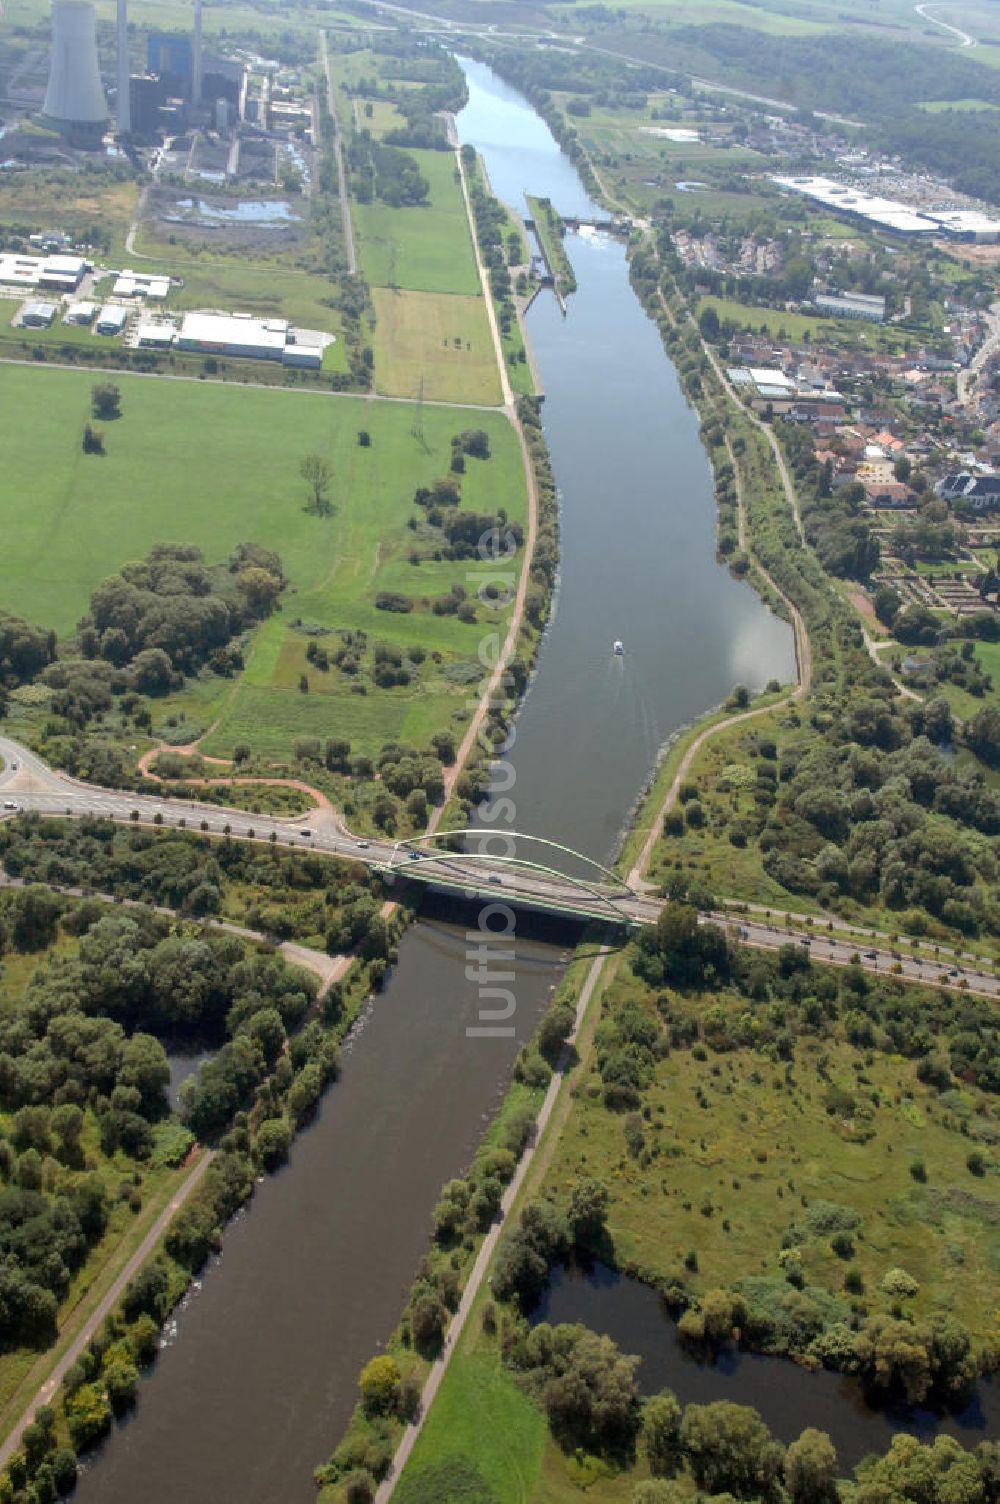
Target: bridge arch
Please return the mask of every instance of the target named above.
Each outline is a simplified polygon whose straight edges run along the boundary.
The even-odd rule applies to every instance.
[[[620,906],[622,900],[638,896],[624,879],[601,863],[558,842],[518,832],[503,832],[507,836],[532,842],[574,858],[593,869],[601,878],[608,879],[614,891],[610,892],[598,881],[565,872],[547,863],[516,856],[510,857],[487,852],[441,849],[430,844],[452,836],[485,836],[492,833],[477,827],[454,831],[427,833],[401,839],[395,843],[393,858],[386,870],[393,875],[398,871],[406,871],[409,876],[419,876],[410,867],[403,868],[396,859],[402,852],[419,851],[422,866],[459,862],[477,864],[489,869],[506,868],[556,880],[590,896],[600,906],[609,910],[618,919],[632,926],[634,919]],[[531,901],[532,895],[526,891],[521,894],[501,886],[495,897],[499,900],[504,897]]]

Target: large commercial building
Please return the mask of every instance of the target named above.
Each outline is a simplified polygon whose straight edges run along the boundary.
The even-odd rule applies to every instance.
[[[296,343],[295,333],[286,319],[261,319],[213,313],[190,313],[185,316],[175,343],[176,349],[209,355],[222,355],[234,358],[273,360],[291,366],[318,369],[322,366],[322,345]]]
[[[39,257],[10,254],[0,254],[0,284],[26,288],[44,288],[66,293],[76,291],[90,267],[84,259],[73,256],[61,256]]]
[[[824,177],[777,177],[773,180],[780,186],[802,195],[848,218],[905,237],[929,235],[942,232],[940,226],[932,219],[897,201],[861,192],[846,185]]]
[[[826,177],[776,177],[772,180],[781,187],[799,194],[853,221],[903,237],[945,236],[961,240],[984,243],[1000,241],[1000,222],[977,211],[924,209],[919,212],[902,202],[866,193]]]

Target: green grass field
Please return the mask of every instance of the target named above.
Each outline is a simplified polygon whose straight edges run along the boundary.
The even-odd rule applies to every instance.
[[[476,294],[480,288],[463,196],[455,177],[456,165],[452,152],[409,151],[432,186],[428,206],[393,208],[377,200],[368,204],[355,204],[353,211],[360,248],[361,270],[371,285],[426,292]]]
[[[863,1219],[851,1266],[862,1274],[873,1311],[888,1305],[878,1286],[887,1268],[900,1264],[920,1283],[919,1314],[944,1305],[981,1338],[995,1330],[994,1272],[1000,1252],[1000,1185],[975,1177],[965,1166],[970,1143],[960,1124],[981,1122],[987,1134],[997,1111],[989,1097],[971,1088],[942,1104],[937,1090],[919,1083],[913,1064],[879,1051],[867,1053],[842,1040],[801,1038],[796,1041],[793,1083],[767,1063],[763,1053],[746,1047],[702,1060],[685,1050],[674,1052],[657,1066],[655,1083],[647,1095],[653,1138],[662,1151],[646,1168],[626,1152],[621,1117],[609,1111],[584,1080],[548,1171],[547,1184],[561,1194],[580,1174],[595,1176],[612,1194],[608,1221],[618,1259],[664,1275],[677,1270],[689,1248],[698,1249],[698,1290],[731,1286],[746,1275],[777,1273],[782,1234],[801,1206],[820,1199],[853,1207]],[[845,1262],[819,1240],[802,1248],[808,1283],[837,1293],[843,1289]],[[613,994],[651,1002],[649,993],[622,967]],[[828,1112],[828,1095],[835,1087],[856,1098],[858,1110],[849,1117]],[[912,1177],[909,1165],[919,1157],[926,1166],[926,1182]]]
[[[85,611],[90,592],[101,579],[162,540],[197,543],[210,563],[225,558],[236,543],[250,539],[280,552],[289,580],[282,611],[260,631],[243,680],[208,687],[189,717],[223,719],[207,750],[225,755],[245,735],[267,755],[286,755],[294,736],[341,727],[362,751],[404,733],[419,741],[468,713],[469,687],[447,675],[450,664],[475,665],[486,618],[469,625],[421,606],[460,583],[472,596],[487,565],[466,561],[409,563],[414,489],[448,470],[451,436],[470,425],[470,415],[432,406],[423,411],[423,440],[413,434],[414,410],[409,404],[120,376],[124,417],[105,427],[107,451],[104,457],[84,456],[80,443],[92,378],[89,373],[0,366],[0,403],[5,415],[5,462],[0,488],[5,547],[0,570],[0,603],[65,634]],[[288,625],[296,617],[335,629],[362,629],[381,642],[425,647],[428,657],[412,685],[357,695],[337,670],[310,674],[310,693],[298,689],[308,639]],[[513,432],[501,415],[481,414],[474,421],[489,432],[493,459],[469,462],[463,481],[463,505],[491,514],[501,506],[523,522],[527,504],[520,455]],[[334,516],[308,515],[298,466],[303,455],[316,451],[332,460]],[[373,600],[379,590],[406,592],[418,603],[408,616],[378,611]],[[371,433],[371,447],[357,444],[361,428]]]
[[[731,320],[739,327],[758,331],[764,329],[777,338],[782,328],[790,341],[801,341],[808,332],[809,338],[827,343],[862,346],[869,349],[895,349],[903,347],[908,339],[917,344],[918,336],[886,326],[868,324],[858,320],[840,320],[814,317],[713,297],[705,297],[698,302],[698,313],[707,305],[713,306],[722,321]]]
[[[501,400],[499,375],[483,297],[375,289],[372,294],[377,321],[373,340],[377,390],[386,395],[416,398],[422,386],[425,399],[498,405]]]

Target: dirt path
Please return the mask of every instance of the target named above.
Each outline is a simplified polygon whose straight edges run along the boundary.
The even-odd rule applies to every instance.
[[[0,1446],[0,1467],[5,1466],[19,1446],[23,1433],[39,1407],[51,1401],[68,1369],[77,1361],[106,1318],[118,1304],[127,1286],[153,1252],[175,1215],[199,1184],[214,1158],[214,1151],[204,1149],[166,1206],[156,1219],[144,1238],[80,1328],[70,1345],[51,1368],[44,1356],[35,1367],[47,1375],[40,1384],[31,1402]]]
[[[326,31],[321,29],[319,34],[321,55],[328,91],[328,106],[334,127],[334,148],[338,177],[339,195],[348,274],[355,275],[357,270],[357,260],[344,167],[343,136],[336,105],[335,91],[330,66]]]
[[[528,499],[528,525],[523,547],[523,560],[507,633],[471,721],[456,753],[455,761],[444,773],[445,798],[433,812],[427,826],[427,834],[433,834],[438,828],[457,781],[468,759],[515,650],[523,616],[538,528],[538,498],[533,467],[508,376],[488,278],[476,234],[460,148],[456,147],[456,161],[460,175],[465,206],[500,375],[506,415],[517,436],[521,452]]]
[[[412,1451],[443,1380],[481,1288],[512,1209],[536,1158],[574,1057],[571,1050],[583,1022],[610,948],[602,945],[592,964],[578,1000],[573,1031],[548,1088],[537,1118],[535,1136],[525,1151],[504,1194],[499,1215],[484,1239],[463,1291],[459,1306],[448,1328],[441,1354],[434,1363],[424,1385],[417,1419],[407,1426],[395,1453],[390,1471],[375,1495],[375,1504],[388,1504]]]

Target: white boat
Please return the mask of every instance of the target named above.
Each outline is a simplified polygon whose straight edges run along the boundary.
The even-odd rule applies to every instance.
[[[613,646],[613,653],[618,656],[623,656],[625,651],[623,641],[615,639]]]

